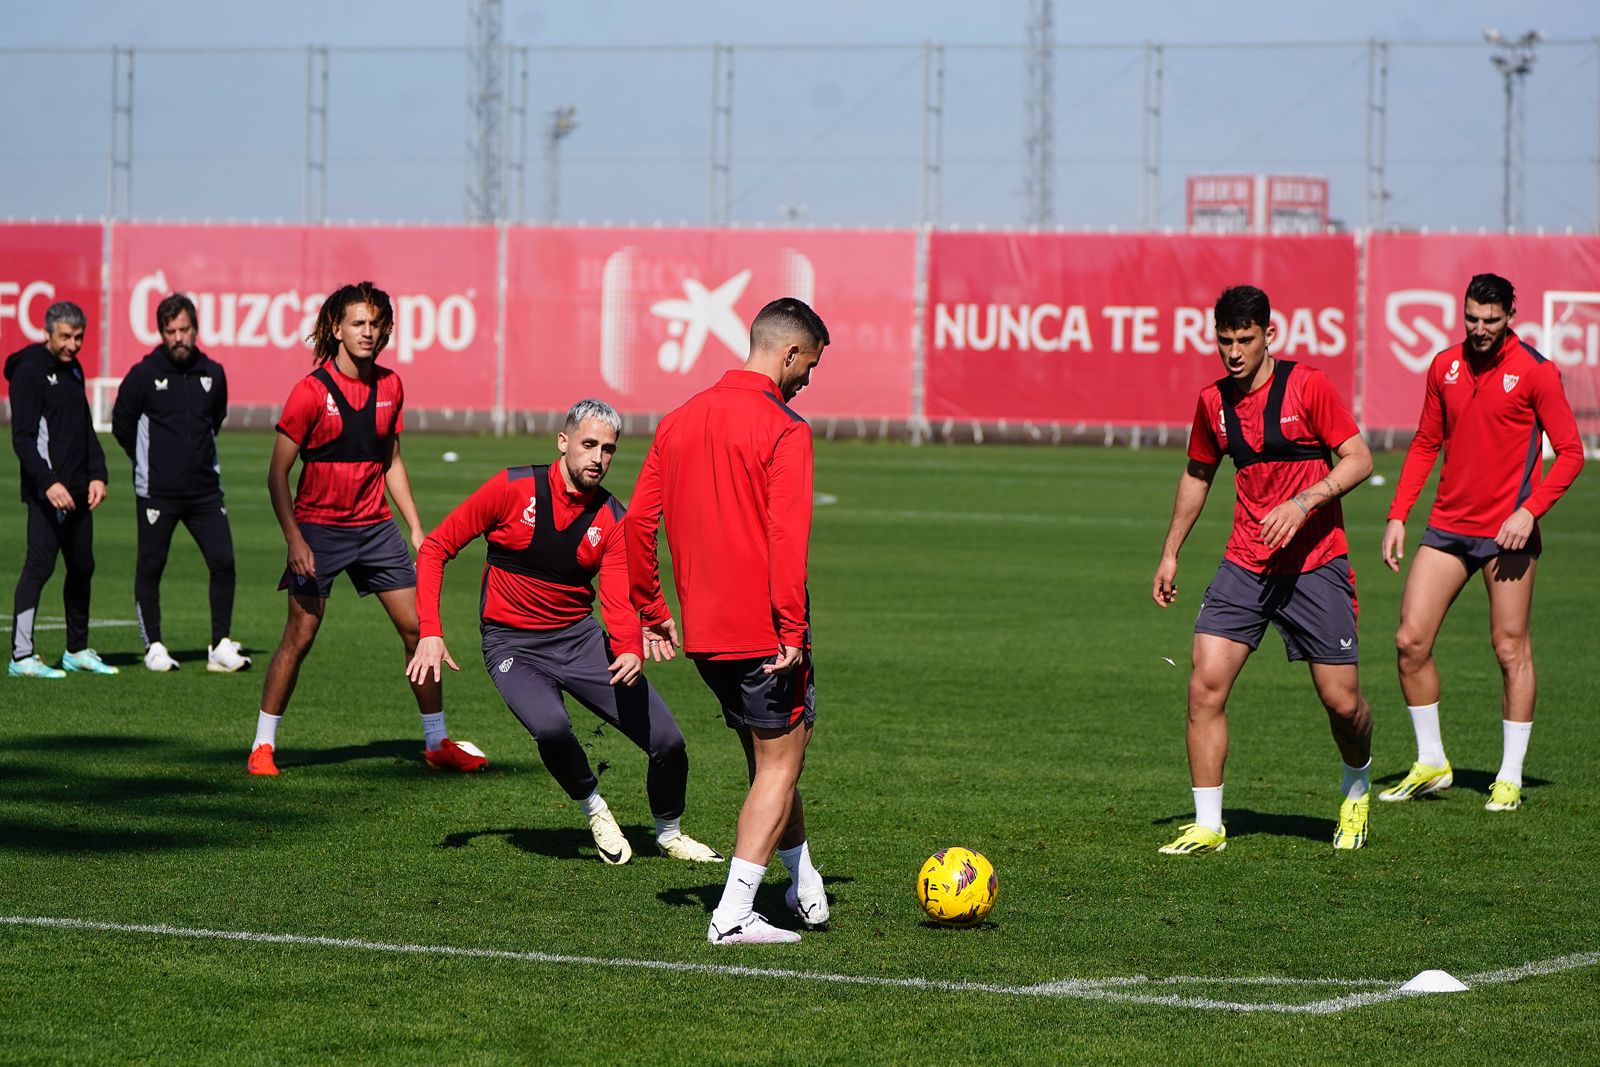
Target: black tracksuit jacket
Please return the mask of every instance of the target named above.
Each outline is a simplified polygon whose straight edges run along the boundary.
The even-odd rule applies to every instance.
[[[227,385],[223,367],[198,349],[183,366],[173,362],[164,346],[159,346],[128,371],[121,384],[112,411],[112,429],[115,439],[134,462],[133,483],[137,497],[177,503],[221,494],[221,484],[215,437],[227,415]]]
[[[13,447],[21,466],[21,500],[44,504],[46,490],[58,481],[72,493],[79,506],[87,506],[88,482],[107,479],[106,459],[93,427],[82,366],[76,358],[63,362],[54,357],[42,342],[14,352],[5,362],[4,374],[9,384]]]

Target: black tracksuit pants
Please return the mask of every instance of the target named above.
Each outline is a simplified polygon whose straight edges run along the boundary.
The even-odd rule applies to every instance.
[[[92,547],[93,533],[93,514],[81,499],[73,510],[61,511],[46,503],[27,501],[26,554],[15,590],[12,635],[12,658],[19,660],[35,655],[34,632],[37,611],[44,586],[53,574],[58,553],[65,559],[65,579],[63,593],[66,624],[66,652],[82,652],[88,645],[91,580],[95,567]]]
[[[136,498],[137,552],[134,587],[136,609],[145,646],[162,639],[159,587],[175,530],[181,522],[198,544],[209,572],[209,598],[212,647],[230,634],[236,580],[231,531],[222,496],[218,494],[197,500],[177,502]]]

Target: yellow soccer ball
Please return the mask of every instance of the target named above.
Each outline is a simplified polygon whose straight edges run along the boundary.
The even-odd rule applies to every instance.
[[[930,918],[941,925],[966,928],[981,923],[993,908],[998,892],[998,880],[993,865],[981,853],[962,847],[951,847],[938,851],[925,862],[917,878],[916,891],[921,906]]]

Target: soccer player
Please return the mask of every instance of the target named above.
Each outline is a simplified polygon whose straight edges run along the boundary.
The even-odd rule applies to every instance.
[[[682,643],[743,743],[751,785],[740,813],[734,854],[724,892],[711,917],[707,939],[714,944],[794,942],[800,934],[775,927],[754,911],[754,897],[775,849],[792,876],[786,902],[806,927],[822,926],[830,914],[823,881],[811,860],[798,784],[815,717],[806,566],[813,500],[811,427],[787,405],[807,383],[830,338],[822,319],[803,301],[785,298],[766,304],[751,324],[748,361],[664,417],[644,463],[626,520],[632,603],[644,624],[645,651],[657,660],[670,658],[680,643],[674,620],[663,610],[656,533],[664,518],[684,624]]]
[[[415,685],[439,680],[442,662],[458,669],[444,642],[439,606],[444,567],[468,542],[485,535],[489,545],[480,598],[483,662],[506,703],[533,736],[549,773],[586,814],[601,859],[608,864],[628,863],[633,851],[607,804],[562,702],[565,690],[648,754],[646,787],[661,852],[676,859],[722,863],[721,854],[681,832],[688,768],[683,736],[666,704],[642,676],[643,650],[639,617],[630,605],[622,504],[601,486],[616,451],[623,421],[610,405],[591,399],[573,405],[557,438],[558,462],[501,470],[451,512],[425,540],[418,554],[420,640],[407,672]],[[596,575],[607,634],[593,619]]]
[[[403,388],[398,374],[376,363],[392,332],[393,314],[389,296],[368,281],[338,289],[321,305],[311,337],[317,368],[294,386],[281,414],[267,479],[270,498],[287,543],[287,567],[278,588],[289,590],[285,631],[266,672],[256,736],[246,766],[251,774],[276,775],[276,735],[303,661],[315,639],[335,577],[346,571],[360,595],[376,594],[403,641],[408,663],[419,641],[415,568],[385,500],[385,488],[408,525],[413,546],[420,548],[424,535],[401,454]],[[411,685],[422,719],[426,762],[438,768],[472,772],[486,766],[485,757],[447,739],[441,680],[432,678]],[[297,488],[291,498],[287,475],[297,456],[303,462]]]
[[[10,390],[12,442],[21,466],[21,498],[26,507],[26,554],[14,593],[10,676],[60,680],[67,671],[117,675],[118,668],[105,664],[87,642],[93,569],[93,512],[105,498],[107,471],[85,391],[85,377],[77,356],[83,342],[87,319],[79,306],[63,300],[46,309],[46,339],[9,355],[3,368]],[[58,552],[65,560],[66,572],[63,591],[66,626],[66,646],[60,669],[49,666],[36,652],[33,639],[37,609],[44,585],[53,573]]]
[[[1539,522],[1577,477],[1584,460],[1581,439],[1556,366],[1520,339],[1510,326],[1516,307],[1512,283],[1491,273],[1472,277],[1464,295],[1464,341],[1436,355],[1427,374],[1422,413],[1395,491],[1381,547],[1384,564],[1397,573],[1404,554],[1405,522],[1442,448],[1445,456],[1434,505],[1404,585],[1396,640],[1400,681],[1417,741],[1417,760],[1400,783],[1378,795],[1390,803],[1445,790],[1453,784],[1453,771],[1442,743],[1439,712],[1441,686],[1432,650],[1446,613],[1473,574],[1481,569],[1488,598],[1491,641],[1503,676],[1503,755],[1485,807],[1490,812],[1515,811],[1521,804],[1522,770],[1535,710],[1535,674],[1529,630],[1535,571],[1541,548]],[[1541,477],[1541,435],[1547,433],[1557,455],[1546,477]]]
[[[159,587],[176,527],[181,521],[198,545],[209,572],[211,634],[206,669],[226,673],[248,668],[252,661],[229,635],[235,588],[235,569],[231,533],[222,491],[216,437],[227,414],[227,384],[223,367],[196,347],[197,314],[190,298],[174,293],[160,302],[155,313],[162,342],[124,376],[113,407],[111,431],[133,463],[137,544],[134,596],[148,670],[165,673],[180,668],[162,640]]]
[[[1306,661],[1343,762],[1342,799],[1333,848],[1361,849],[1368,835],[1371,713],[1359,687],[1356,594],[1339,500],[1372,472],[1371,454],[1346,406],[1322,371],[1270,355],[1275,336],[1267,294],[1250,285],[1226,289],[1213,307],[1217,341],[1225,376],[1201,391],[1171,522],[1152,586],[1153,600],[1164,608],[1175,602],[1179,552],[1200,514],[1224,454],[1236,466],[1234,522],[1224,557],[1200,604],[1193,640],[1186,737],[1196,816],[1161,853],[1186,854],[1220,851],[1227,846],[1222,814],[1223,776],[1228,744],[1226,701],[1246,660],[1258,646],[1269,620],[1280,631],[1290,661]]]

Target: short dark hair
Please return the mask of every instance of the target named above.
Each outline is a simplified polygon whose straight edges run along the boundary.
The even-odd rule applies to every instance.
[[[1515,293],[1513,285],[1506,278],[1490,273],[1481,273],[1471,277],[1465,293],[1465,298],[1484,305],[1499,305],[1509,316],[1515,313]]]
[[[45,328],[47,333],[53,333],[55,326],[59,323],[63,323],[73,328],[84,328],[86,324],[86,318],[84,313],[78,305],[72,302],[63,300],[55,302],[48,307],[45,317]]]
[[[811,345],[822,347],[830,343],[828,330],[820,316],[805,302],[790,296],[771,301],[763,307],[752,322],[750,332],[750,343],[752,351],[786,345],[799,335],[808,338]]]
[[[191,324],[198,328],[198,315],[194,304],[190,298],[181,293],[173,293],[164,298],[157,306],[156,315],[158,330],[162,330],[180,314],[186,312],[190,315]]]
[[[1256,325],[1266,328],[1270,323],[1271,307],[1267,294],[1256,286],[1238,285],[1225,289],[1216,301],[1213,314],[1215,327],[1219,330],[1234,330]]]

